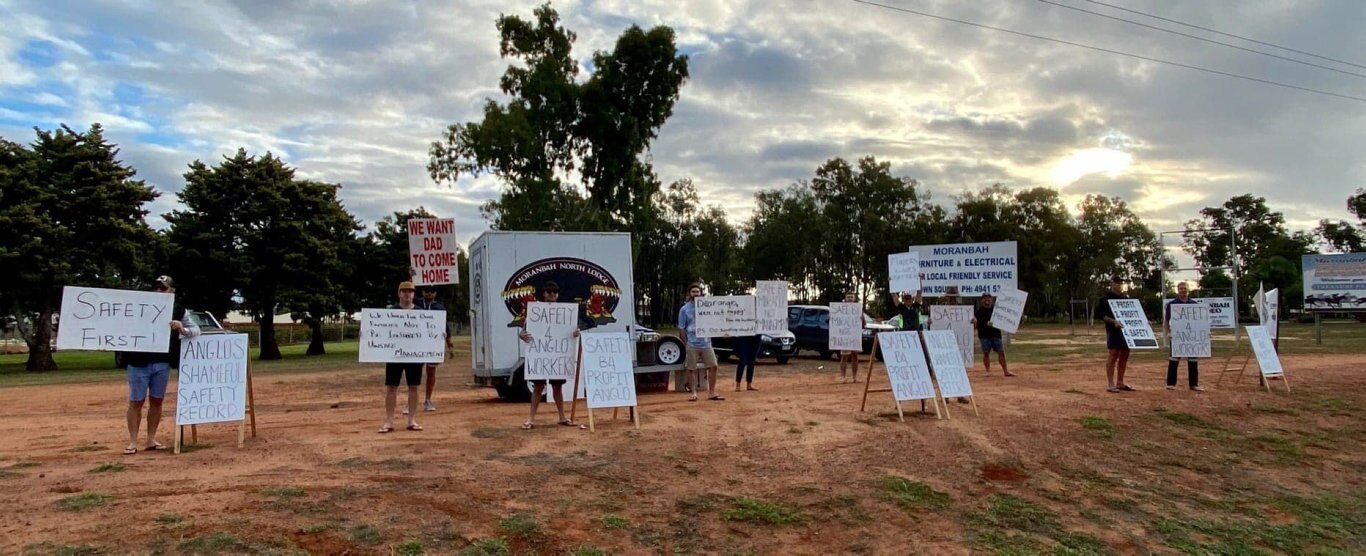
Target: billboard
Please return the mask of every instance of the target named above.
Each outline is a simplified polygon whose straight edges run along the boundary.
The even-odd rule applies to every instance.
[[[1353,253],[1349,254],[1317,255],[1302,255],[1304,305],[1305,309],[1311,311],[1355,311],[1366,310],[1366,253]]]

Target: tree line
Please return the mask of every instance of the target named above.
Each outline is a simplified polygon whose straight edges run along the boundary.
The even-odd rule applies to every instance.
[[[618,231],[632,233],[637,316],[642,323],[672,323],[687,284],[701,281],[714,294],[745,292],[756,279],[787,279],[795,300],[824,303],[853,288],[876,314],[887,293],[887,254],[924,244],[1017,240],[1020,287],[1031,292],[1029,313],[1038,316],[1068,314],[1071,299],[1094,297],[1104,276],[1122,275],[1155,304],[1161,268],[1171,264],[1155,234],[1121,198],[1092,195],[1070,208],[1054,188],[1016,189],[995,185],[938,203],[921,182],[894,174],[888,161],[829,159],[797,184],[755,193],[755,210],[748,220],[733,224],[721,206],[705,202],[690,179],[663,184],[653,171],[648,147],[671,114],[688,76],[688,58],[678,53],[672,29],[628,27],[611,50],[592,54],[593,74],[582,81],[572,47],[575,37],[547,4],[529,20],[513,15],[498,18],[501,54],[514,60],[499,82],[508,101],[487,100],[480,121],[453,124],[430,146],[428,172],[437,183],[454,183],[465,175],[492,174],[504,184],[500,196],[480,207],[491,228],[509,230]],[[346,209],[338,194],[343,185],[297,178],[294,169],[271,153],[252,154],[241,148],[213,164],[197,160],[187,166],[176,209],[162,216],[168,226],[157,231],[149,225],[147,204],[161,196],[121,160],[98,123],[84,129],[40,130],[27,145],[0,138],[0,231],[0,311],[29,345],[28,370],[56,369],[49,346],[63,285],[145,289],[159,273],[174,276],[182,305],[221,317],[241,309],[261,324],[260,359],[280,358],[273,325],[276,314],[288,314],[312,328],[308,354],[323,354],[322,321],[392,302],[395,284],[409,277],[406,221],[436,216],[421,207],[389,215],[368,228]],[[1283,289],[1289,307],[1299,302],[1299,255],[1325,248],[1360,252],[1366,242],[1366,190],[1358,190],[1347,202],[1361,222],[1324,221],[1312,232],[1288,232],[1282,215],[1269,209],[1262,198],[1244,195],[1202,210],[1186,229],[1237,230],[1242,291],[1253,291],[1258,281]],[[1234,266],[1225,232],[1185,234],[1184,245],[1203,266]],[[469,308],[465,287],[444,285],[439,292],[453,321],[463,319]],[[1229,275],[1216,272],[1202,278],[1201,287],[1214,291],[1231,285]],[[460,252],[461,275],[468,263]]]

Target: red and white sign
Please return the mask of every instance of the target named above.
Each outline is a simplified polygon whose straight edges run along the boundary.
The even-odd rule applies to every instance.
[[[459,247],[456,238],[454,218],[443,219],[411,219],[407,222],[410,248],[410,267],[414,270],[413,283],[418,286],[453,284],[458,284],[457,252]]]

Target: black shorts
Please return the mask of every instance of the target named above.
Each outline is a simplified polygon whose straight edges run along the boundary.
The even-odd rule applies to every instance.
[[[1107,329],[1107,339],[1106,343],[1108,349],[1129,349],[1128,345],[1124,337],[1122,330],[1116,329]]]
[[[534,385],[544,385],[548,384],[557,386],[566,384],[566,379],[541,379],[539,380],[534,380],[528,381]]]
[[[385,370],[385,385],[391,387],[399,387],[401,379],[406,379],[406,384],[410,387],[420,386],[424,367],[425,365],[421,363],[386,363]]]

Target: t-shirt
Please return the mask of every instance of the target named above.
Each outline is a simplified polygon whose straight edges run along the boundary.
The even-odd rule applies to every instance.
[[[179,352],[181,344],[181,337],[190,338],[198,336],[200,331],[192,321],[185,320],[185,309],[177,304],[173,308],[172,320],[182,321],[183,330],[180,334],[172,332],[167,352],[161,353],[135,352],[123,352],[123,361],[126,366],[144,367],[154,363],[178,363]]]
[[[678,319],[678,327],[686,332],[688,346],[696,348],[708,348],[712,347],[711,339],[698,337],[696,333],[696,325],[695,306],[691,301],[682,306],[679,312]]]
[[[998,339],[1002,338],[1002,333],[998,328],[988,325],[994,313],[994,306],[988,307],[979,305],[975,308],[974,313],[978,337],[982,339]]]
[[[1166,307],[1164,313],[1164,322],[1169,322],[1171,319],[1171,304],[1194,304],[1199,303],[1193,298],[1188,298],[1183,302],[1179,297],[1169,302]]]
[[[1123,294],[1117,294],[1111,291],[1107,291],[1098,305],[1095,312],[1095,319],[1102,320],[1107,317],[1113,319],[1114,315],[1113,310],[1108,300],[1117,299],[1129,299],[1129,297]],[[1107,333],[1118,333],[1121,329],[1108,321],[1105,322]]]

